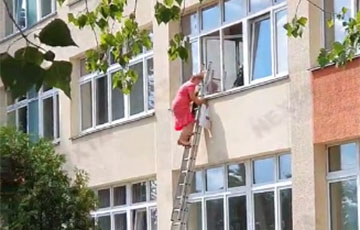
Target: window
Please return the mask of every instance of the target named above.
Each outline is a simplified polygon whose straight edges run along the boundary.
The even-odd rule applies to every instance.
[[[330,226],[332,230],[345,229],[343,230],[352,229],[359,229],[358,212],[359,212],[358,203],[358,183],[360,174],[359,173],[359,142],[352,142],[328,147],[328,176],[327,174],[328,182],[329,206]]]
[[[113,83],[113,75],[121,68],[117,63],[111,64],[106,74],[89,73],[86,71],[84,59],[80,60],[80,108],[80,131],[86,131],[93,130],[100,127],[107,126],[129,120],[152,113],[154,109],[154,75],[152,51],[146,51],[130,62],[129,67],[138,73],[138,79],[129,95],[125,95],[120,89],[112,87]]]
[[[187,62],[183,62],[182,69],[183,81],[188,80],[191,75],[211,66],[209,75],[205,82],[206,93],[211,94],[218,93],[247,85],[275,77],[287,76],[288,72],[287,41],[286,30],[282,27],[287,21],[286,1],[280,1],[266,0],[262,1],[256,0],[224,0],[215,5],[200,8],[197,12],[186,15],[183,19],[182,25],[184,33],[189,38],[190,46],[190,56]]]
[[[156,191],[156,180],[148,180],[145,181],[122,185],[118,185],[111,187],[98,189],[97,191],[99,203],[98,210],[92,212],[92,216],[96,219],[97,225],[100,229],[109,230],[157,230],[157,218],[156,197],[152,196],[152,191]]]
[[[292,230],[292,211],[291,172],[291,153],[284,153],[269,157],[251,160],[245,162],[233,163],[221,166],[196,171],[194,178],[195,184],[189,197],[189,215],[188,230],[196,230],[204,228],[217,230],[222,229],[227,229],[248,230],[246,229],[271,230],[279,229],[284,230]],[[280,172],[284,172],[285,178]],[[270,177],[264,175],[271,175]]]
[[[40,136],[53,141],[59,141],[60,135],[59,112],[59,96],[57,90],[43,86],[37,93],[34,89],[30,90],[25,96],[15,99],[11,97],[10,93],[7,94],[7,121],[8,125],[16,128],[26,133],[29,133],[32,140],[36,140]]]
[[[54,12],[55,12],[56,5],[55,0],[5,0],[8,6],[17,23],[22,29],[25,28],[30,27],[36,23],[43,18]],[[5,36],[10,35],[17,31],[17,29],[13,23],[8,15],[5,15]]]

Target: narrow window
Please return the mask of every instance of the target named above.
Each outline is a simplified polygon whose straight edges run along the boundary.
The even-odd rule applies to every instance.
[[[289,154],[285,154],[278,157],[279,163],[279,179],[281,180],[286,179],[290,179],[292,177],[291,160],[291,155]]]
[[[102,217],[98,217],[98,226],[100,230],[111,230],[111,220],[110,216],[100,216]]]
[[[183,82],[189,80],[192,75],[198,73],[199,71],[199,54],[198,56],[199,45],[198,40],[197,40],[190,42],[190,51],[189,58],[188,60],[183,62]]]
[[[136,230],[147,230],[147,214],[146,209],[137,209],[132,211],[133,219],[133,229]]]
[[[290,189],[282,189],[284,190],[280,190],[280,198],[281,224],[281,230],[292,230],[293,223],[292,222],[292,190]]]
[[[114,190],[114,206],[116,206],[125,205],[126,203],[126,186],[118,186],[120,187],[115,187]]]
[[[274,162],[273,158],[268,158],[264,159],[261,159],[253,161],[253,182],[254,184],[258,184],[269,183],[274,182]]]
[[[201,202],[194,202],[190,204],[189,212],[188,229],[189,230],[201,230],[202,228],[202,211]]]
[[[96,125],[100,125],[105,123],[108,122],[108,89],[107,76],[105,76],[96,79],[96,85],[95,83],[96,89]]]
[[[220,168],[216,168],[208,169],[206,171],[206,191],[215,191],[224,189],[224,172],[223,167],[218,167]]]
[[[148,110],[150,110],[154,109],[155,100],[154,89],[154,67],[153,58],[151,58],[147,60],[147,71],[148,89]]]
[[[276,45],[277,53],[276,51],[277,57],[277,73],[286,73],[288,70],[288,48],[287,41],[288,39],[286,30],[282,27],[286,24],[287,20],[287,10],[283,10],[277,13],[276,14]]]
[[[56,120],[57,127],[56,134],[56,138],[60,138],[60,105],[59,94],[57,94],[56,97],[56,115],[57,113]]]
[[[144,111],[144,86],[143,67],[143,63],[141,62],[129,67],[132,68],[138,74],[138,78],[137,81],[133,87],[131,92],[130,95],[130,115],[134,115],[140,113]]]
[[[270,17],[265,17],[267,18],[258,19],[252,22],[251,26],[252,32],[251,46],[252,48],[251,52],[252,68],[252,80],[260,79],[266,77],[271,76],[272,72],[272,65],[271,42],[270,21]]]
[[[210,230],[223,230],[224,228],[224,212],[223,199],[216,199],[212,200],[207,200],[206,203],[207,223],[207,229]]]
[[[132,201],[133,203],[144,202],[146,201],[146,182],[140,182],[142,183],[133,184],[132,187]]]
[[[151,230],[157,230],[157,225],[158,227],[157,220],[157,210],[156,208],[152,208],[150,212],[151,212],[151,217],[150,215],[151,223]]]
[[[275,230],[275,223],[274,202],[274,193],[272,192],[266,192],[264,193],[259,193],[254,195],[254,202],[255,226],[255,230]]]
[[[99,208],[103,208],[110,207],[110,189],[100,189],[102,190],[98,190],[98,196],[99,204]]]
[[[184,35],[188,35],[192,36],[193,35],[197,35],[199,32],[199,20],[198,15],[197,13],[193,13],[185,16],[184,17],[182,21],[182,26]]]
[[[54,138],[54,112],[53,97],[51,97],[43,100],[43,137],[49,140],[53,140]]]
[[[15,20],[16,20],[18,25],[22,28],[26,27],[26,0],[15,0]]]
[[[156,180],[151,180],[150,183],[150,200],[156,200],[157,198],[157,184]]]
[[[26,106],[21,108],[18,111],[18,130],[23,132],[26,133],[27,133],[28,120],[27,113],[27,108]]]
[[[204,31],[208,31],[217,27],[220,25],[220,12],[218,4],[204,9],[201,11],[202,17],[202,25],[201,29]]]
[[[44,17],[48,15],[52,12],[52,0],[41,0],[41,7],[42,17]]]
[[[88,129],[88,128],[92,127],[92,97],[91,82],[88,82],[84,84],[83,83],[80,87],[81,101],[81,129],[84,130]]]
[[[247,230],[247,213],[246,200],[246,196],[240,196],[238,197],[230,197],[229,200],[229,229],[246,230]]]
[[[358,207],[357,194],[357,190],[356,179],[352,180],[349,180],[341,182],[331,183],[330,186],[330,197],[331,219],[331,230],[337,230],[341,229],[346,230],[358,229]]]
[[[127,222],[126,213],[123,213],[119,214],[115,214],[114,216],[115,226],[115,230],[127,230]]]
[[[240,19],[246,16],[247,9],[246,6],[246,0],[225,0],[224,3],[224,18],[225,22],[230,22],[235,20]]]
[[[270,6],[271,6],[272,2],[272,0],[250,0],[250,12],[252,13],[257,12],[266,8]]]
[[[228,168],[228,186],[229,188],[236,187],[245,186],[246,184],[245,169],[245,165],[243,164],[236,164],[234,165],[229,165]]]
[[[357,163],[357,147],[356,143],[347,143],[349,144],[344,144],[330,147],[329,150],[329,170],[330,172],[343,170],[347,170],[356,168]]]
[[[202,172],[200,171],[196,171],[194,175],[192,184],[191,185],[191,193],[198,193],[202,192],[202,183],[203,185],[202,178]]]
[[[124,118],[125,114],[124,99],[124,95],[120,89],[118,88],[112,88],[112,120],[118,120]]]
[[[27,11],[26,15],[27,19],[27,23],[28,27],[32,26],[33,25],[38,21],[37,18],[38,17],[37,12],[38,7],[37,5],[37,1],[35,0],[26,0],[27,5]],[[50,0],[45,0],[48,1],[50,2]],[[24,1],[26,1],[25,0],[21,0]]]
[[[29,103],[29,134],[31,135],[30,138],[35,141],[38,138],[39,134],[39,113],[38,100],[34,100]]]
[[[14,28],[14,27],[13,23],[10,18],[7,12],[5,12],[5,35],[8,36],[6,35],[11,35],[14,31],[13,32]],[[8,4],[9,11],[13,14],[14,9],[13,0],[6,0],[7,6]]]

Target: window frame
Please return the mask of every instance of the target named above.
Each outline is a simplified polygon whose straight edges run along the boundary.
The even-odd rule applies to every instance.
[[[271,6],[251,14],[249,10],[250,4],[249,0],[246,1],[247,11],[245,16],[239,19],[234,20],[230,22],[225,22],[224,0],[220,0],[215,4],[203,4],[194,11],[189,12],[185,17],[196,14],[198,27],[197,31],[193,31],[193,33],[188,35],[189,43],[197,42],[198,46],[197,59],[198,65],[195,69],[201,70],[203,59],[203,48],[202,39],[207,36],[215,32],[219,31],[220,47],[220,77],[221,81],[220,85],[221,91],[208,95],[216,95],[237,90],[237,89],[274,79],[288,76],[289,72],[288,70],[284,72],[276,73],[277,61],[277,56],[276,32],[277,34],[276,25],[276,14],[283,10],[287,10],[287,2],[285,1],[278,3],[274,0],[272,2]],[[251,47],[252,32],[251,31],[251,21],[268,14],[270,19],[271,43],[271,56],[272,60],[271,67],[272,73],[270,76],[254,80],[252,80]],[[225,72],[224,53],[224,39],[226,35],[224,35],[224,29],[225,29],[238,24],[242,24],[243,42],[243,61],[244,71],[243,69],[244,83],[242,86],[234,87],[227,90],[225,89],[224,70]],[[218,4],[220,12],[220,25],[212,29],[206,31],[202,30],[202,11]],[[184,76],[184,63],[182,63],[181,72],[182,83],[186,78],[188,76]]]
[[[358,217],[358,229],[360,229],[360,204],[359,206],[360,200],[360,145],[360,140],[353,140],[334,144],[327,145],[325,150],[326,158],[326,181],[327,189],[326,187],[327,195],[327,216],[328,230],[332,230],[331,208],[330,185],[339,182],[343,182],[351,180],[355,180],[357,187]],[[351,143],[356,143],[356,168],[352,169],[345,170],[341,170],[330,172],[329,163],[329,148],[335,146],[346,144]]]
[[[112,95],[112,74],[113,74],[122,69],[119,63],[115,63],[110,65],[106,73],[102,73],[96,72],[92,73],[88,73],[82,76],[81,75],[81,66],[79,72],[80,76],[78,84],[78,88],[79,95],[78,99],[79,103],[79,108],[78,112],[79,116],[79,134],[88,133],[108,127],[125,123],[145,117],[154,113],[156,109],[149,109],[148,106],[148,83],[149,85],[147,68],[148,60],[153,58],[153,50],[145,51],[144,52],[131,60],[128,66],[129,67],[137,64],[142,63],[143,78],[143,86],[144,108],[142,112],[132,115],[130,113],[130,94],[128,95],[123,94],[124,98],[124,117],[119,119],[113,120]],[[103,76],[107,76],[107,97],[106,97],[108,105],[108,121],[102,124],[98,125],[96,123],[96,79],[103,77]],[[90,127],[85,129],[82,128],[82,111],[81,107],[82,103],[81,94],[81,86],[91,81],[91,90],[92,94],[91,101],[92,106],[91,110],[92,122]],[[84,59],[80,59],[79,64],[82,60]]]
[[[202,176],[202,191],[198,193],[193,193],[189,195],[189,203],[193,203],[200,202],[202,215],[202,222],[203,230],[207,230],[206,200],[219,199],[219,198],[223,199],[224,223],[224,230],[229,230],[229,198],[234,197],[245,196],[246,199],[247,225],[249,229],[255,229],[254,202],[254,194],[264,193],[269,191],[274,193],[274,201],[275,229],[280,229],[281,219],[281,202],[280,191],[287,189],[292,189],[292,178],[280,180],[279,169],[280,166],[279,161],[279,157],[283,155],[290,154],[291,158],[291,167],[292,165],[292,155],[290,151],[285,151],[279,153],[250,159],[243,161],[237,161],[215,166],[205,167],[198,168],[196,171],[200,171]],[[253,182],[253,161],[261,159],[266,159],[268,158],[272,158],[274,162],[274,167],[273,172],[275,177],[273,183],[254,185]],[[224,175],[224,189],[222,190],[207,192],[206,189],[206,169],[223,167]],[[245,172],[246,184],[243,186],[228,188],[228,165],[244,164],[245,168]]]
[[[52,142],[55,144],[60,142],[60,120],[57,115],[60,114],[60,105],[59,90],[54,88],[44,91],[42,86],[34,97],[30,98],[29,92],[26,93],[26,98],[19,100],[18,98],[14,100],[14,103],[10,105],[7,105],[6,114],[8,114],[15,111],[15,128],[19,130],[19,110],[25,107],[27,108],[26,119],[27,117],[27,122],[26,133],[30,134],[29,133],[29,106],[31,102],[38,101],[37,115],[38,115],[38,137],[44,137],[44,128],[43,124],[44,120],[44,100],[47,99],[52,98],[53,102],[53,138]],[[56,99],[59,98],[59,101]]]

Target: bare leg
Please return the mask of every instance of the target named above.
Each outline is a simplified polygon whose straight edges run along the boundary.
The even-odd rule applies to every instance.
[[[185,146],[190,146],[190,137],[191,137],[194,125],[194,123],[191,123],[189,124],[183,128],[182,132],[181,133],[179,138],[178,143]]]

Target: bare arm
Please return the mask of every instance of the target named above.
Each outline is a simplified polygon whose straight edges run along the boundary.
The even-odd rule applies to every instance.
[[[195,94],[195,92],[193,92],[188,95],[190,95],[190,99],[198,105],[204,104],[206,101],[206,99],[200,98],[198,98]]]

